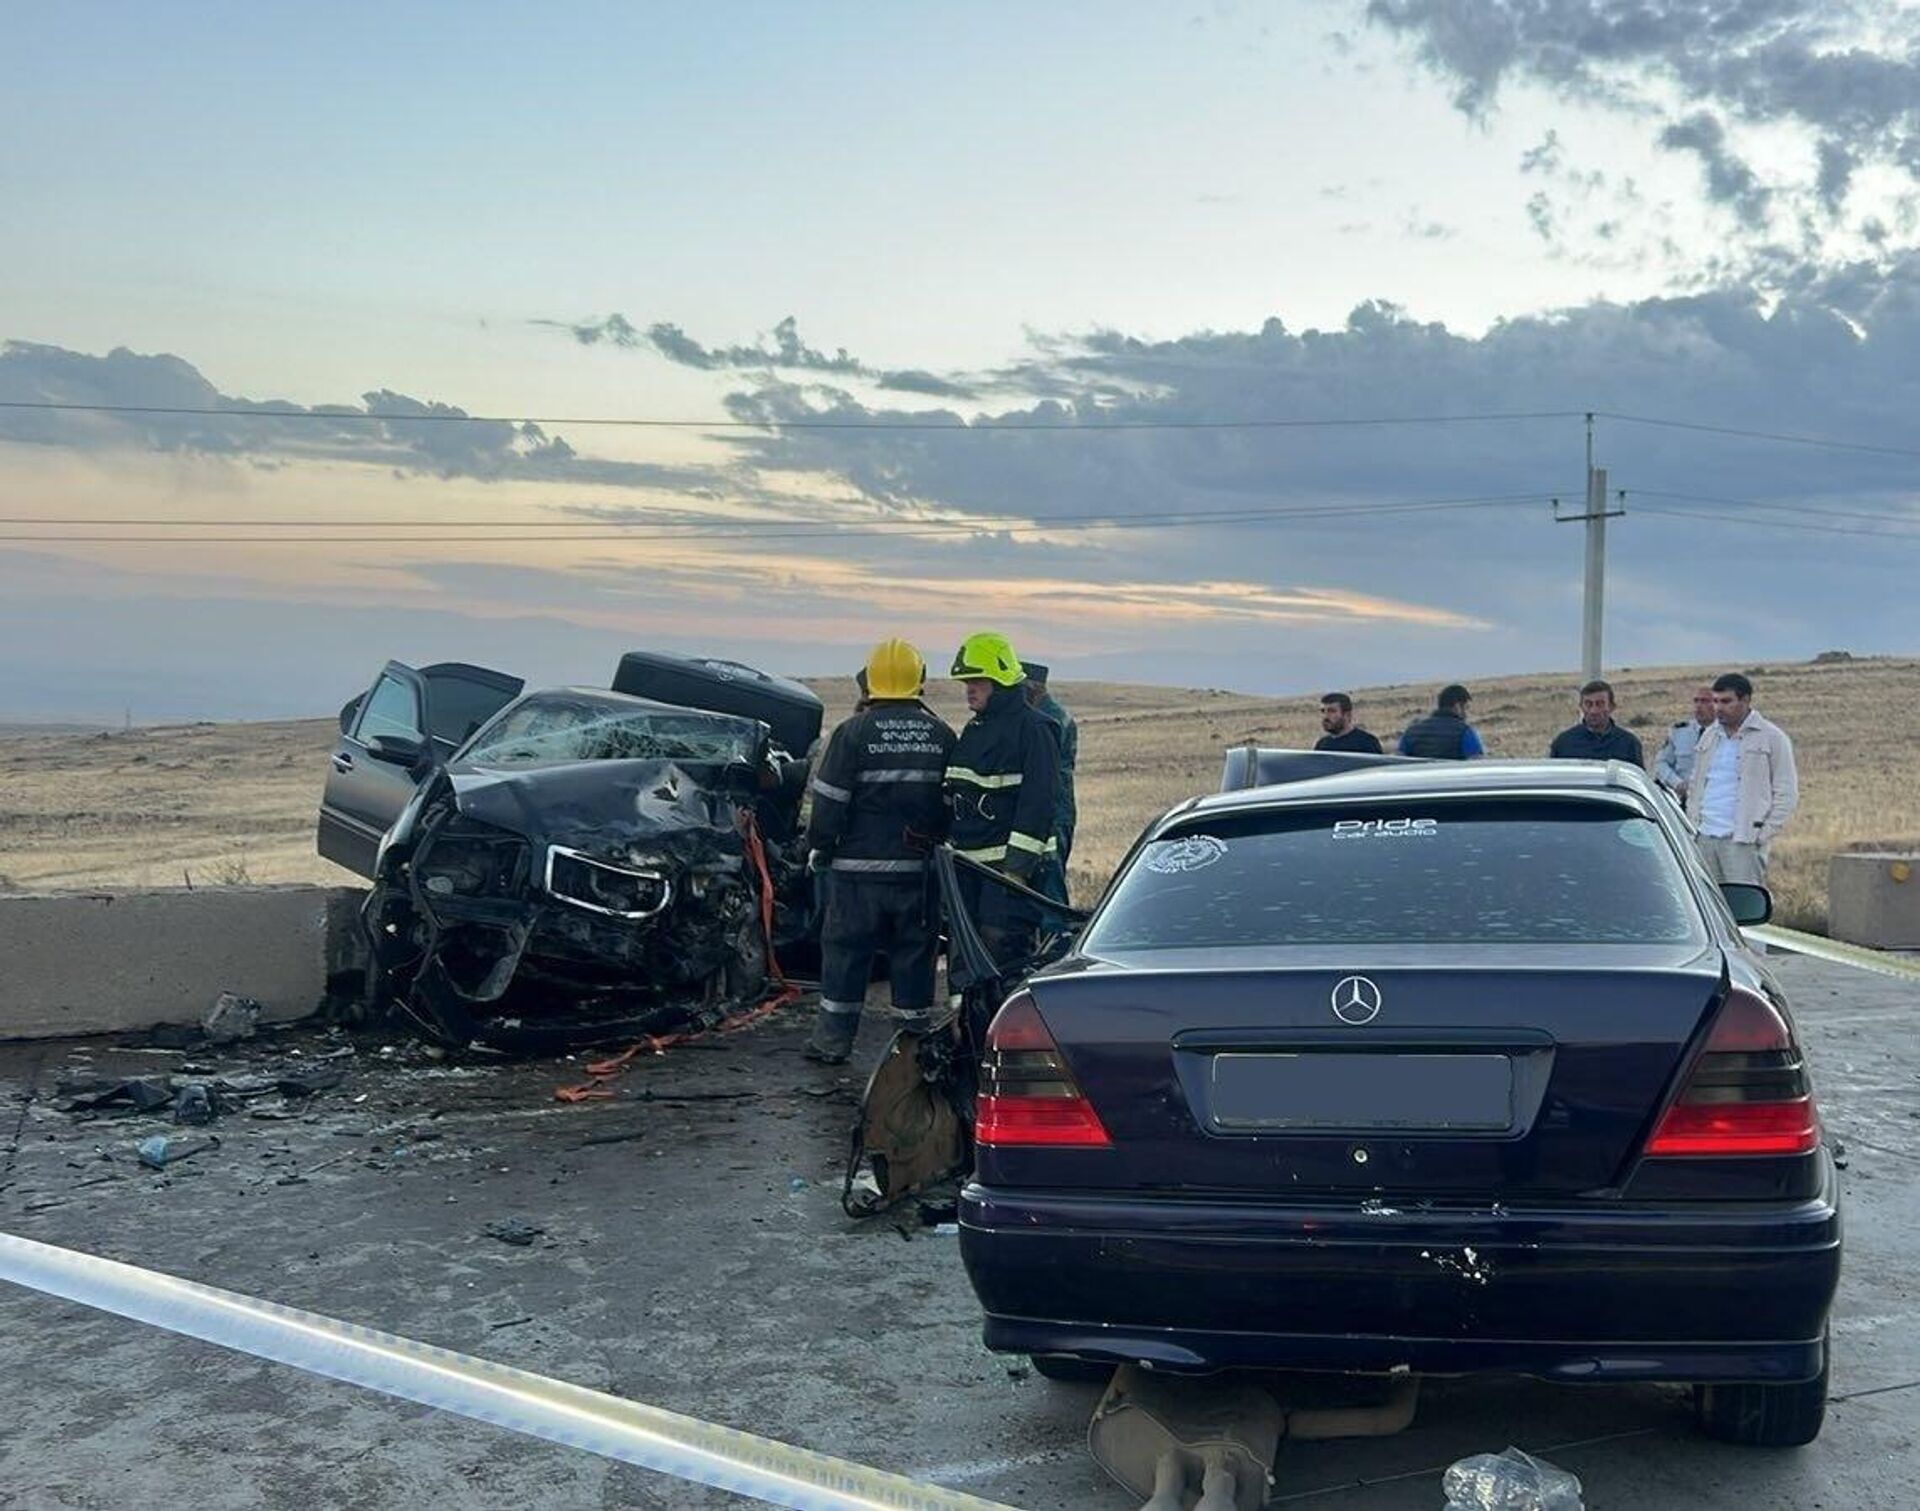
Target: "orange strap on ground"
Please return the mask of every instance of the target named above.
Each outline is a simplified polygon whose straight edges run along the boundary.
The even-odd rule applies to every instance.
[[[774,888],[762,838],[751,810],[741,813],[741,827],[745,849],[759,882],[759,913],[765,943],[768,975],[776,990],[758,1006],[724,1019],[712,1029],[695,1029],[645,1037],[611,1058],[589,1062],[585,1068],[589,1079],[581,1084],[555,1089],[556,1099],[571,1103],[614,1098],[613,1090],[605,1083],[623,1072],[638,1056],[663,1054],[674,1045],[699,1039],[710,1032],[735,1033],[767,1018],[802,995],[802,989],[788,980],[777,960],[773,935],[775,901]]]

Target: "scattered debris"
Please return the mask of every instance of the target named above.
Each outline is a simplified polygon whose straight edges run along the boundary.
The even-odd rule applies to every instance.
[[[142,1077],[115,1079],[88,1076],[69,1080],[63,1078],[55,1087],[56,1105],[69,1112],[95,1111],[124,1108],[139,1112],[149,1112],[166,1106],[174,1100],[175,1092],[166,1077]]]
[[[173,1115],[176,1125],[203,1126],[213,1122],[219,1111],[209,1086],[203,1082],[189,1082],[179,1088],[174,1105]]]
[[[519,1247],[527,1247],[545,1233],[545,1229],[524,1219],[510,1218],[496,1220],[487,1224],[483,1230],[484,1235],[509,1245]]]
[[[218,1137],[183,1138],[160,1135],[154,1135],[140,1141],[134,1149],[141,1164],[157,1171],[205,1151],[219,1147]]]
[[[1583,1511],[1581,1482],[1576,1476],[1512,1446],[1500,1454],[1481,1454],[1457,1461],[1444,1472],[1443,1489],[1447,1496],[1446,1511]]]
[[[536,1320],[532,1314],[489,1324],[489,1331],[497,1331],[522,1325]]]
[[[201,1027],[207,1041],[218,1047],[253,1038],[264,1007],[259,1001],[230,992],[222,991],[202,1020]]]
[[[342,1084],[346,1078],[346,1070],[338,1065],[317,1065],[312,1067],[276,1075],[271,1084],[284,1095],[292,1097],[307,1097]]]

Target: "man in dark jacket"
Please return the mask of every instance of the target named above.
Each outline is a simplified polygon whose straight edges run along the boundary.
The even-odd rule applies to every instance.
[[[1045,860],[1058,854],[1055,830],[1060,745],[1048,720],[1027,702],[1023,668],[1006,637],[991,632],[969,635],[954,660],[950,675],[964,682],[971,718],[961,731],[947,766],[945,792],[950,810],[949,837],[957,854],[1000,871],[1031,888]],[[1037,906],[963,867],[960,897],[998,964],[1009,968],[1031,954],[1041,914]]]
[[[1614,722],[1615,696],[1610,683],[1594,678],[1581,687],[1579,696],[1580,722],[1556,735],[1550,744],[1549,757],[1554,759],[1619,760],[1644,768],[1644,751],[1638,736]]]
[[[1464,760],[1484,756],[1485,747],[1478,733],[1465,719],[1472,695],[1462,684],[1448,684],[1438,695],[1434,712],[1410,724],[1400,737],[1398,749],[1399,754],[1424,758]]]
[[[1067,903],[1066,866],[1077,821],[1075,793],[1075,771],[1077,763],[1077,724],[1070,712],[1049,692],[1049,667],[1030,660],[1022,662],[1026,677],[1025,687],[1029,703],[1053,725],[1058,743],[1058,782],[1056,791],[1054,833],[1057,854],[1042,862],[1037,890],[1063,904]]]
[[[911,1024],[925,1024],[933,1004],[937,932],[927,886],[927,854],[946,827],[942,788],[955,735],[919,698],[926,669],[917,651],[903,640],[891,639],[876,646],[865,669],[864,704],[834,733],[812,782],[812,811],[807,834],[812,860],[824,883],[821,1009],[804,1052],[809,1059],[830,1064],[844,1063],[852,1051],[876,953],[886,951],[894,1014]]]

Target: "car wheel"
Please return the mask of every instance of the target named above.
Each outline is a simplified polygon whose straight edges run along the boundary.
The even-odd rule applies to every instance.
[[[1044,1378],[1065,1383],[1106,1384],[1114,1371],[1114,1364],[1085,1360],[1072,1355],[1050,1354],[1029,1355],[1032,1368]]]
[[[1702,1386],[1696,1390],[1696,1409],[1701,1428],[1707,1435],[1727,1442],[1756,1447],[1794,1447],[1813,1442],[1822,1428],[1828,1395],[1829,1370],[1826,1365],[1814,1380],[1782,1385],[1748,1383]]]

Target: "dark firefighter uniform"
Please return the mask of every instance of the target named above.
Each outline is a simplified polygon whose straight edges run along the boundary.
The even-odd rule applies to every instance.
[[[1049,668],[1033,661],[1023,661],[1029,703],[1053,725],[1058,747],[1058,767],[1054,827],[1057,854],[1044,860],[1038,872],[1035,889],[1065,905],[1068,901],[1066,867],[1077,822],[1075,791],[1078,739],[1075,717],[1048,691]]]
[[[924,1020],[933,1004],[937,931],[927,883],[927,854],[946,829],[942,783],[955,738],[951,728],[916,699],[925,674],[919,656],[902,641],[890,641],[877,648],[868,668],[869,703],[835,731],[811,785],[812,809],[807,838],[824,886],[821,1011],[805,1053],[811,1058],[837,1064],[851,1053],[876,953],[886,952],[894,1012],[910,1020]]]
[[[1022,668],[1001,636],[976,635],[966,642],[951,674],[963,680],[985,679],[995,684],[986,702],[962,729],[947,767],[945,788],[949,809],[948,836],[957,854],[995,868],[1031,887],[1045,861],[1057,855],[1055,829],[1060,750],[1054,727],[1027,701]],[[1041,914],[1034,905],[964,868],[960,877],[962,900],[999,964],[1012,965],[1030,953]]]

